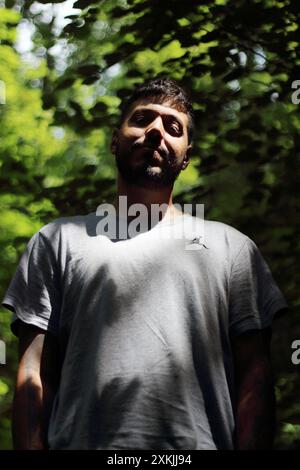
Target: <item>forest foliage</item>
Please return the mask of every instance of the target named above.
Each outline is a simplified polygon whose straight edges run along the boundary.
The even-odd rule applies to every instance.
[[[91,212],[102,202],[114,200],[116,169],[109,148],[112,129],[117,125],[120,102],[136,85],[151,77],[168,76],[177,80],[190,91],[195,110],[196,128],[192,162],[175,185],[176,202],[205,203],[205,218],[229,223],[251,237],[260,248],[289,304],[289,313],[274,323],[272,351],[278,406],[277,448],[300,448],[299,367],[291,363],[292,341],[300,338],[299,306],[300,262],[299,211],[300,98],[295,81],[300,80],[299,29],[299,6],[297,0],[217,0],[213,1],[173,0],[107,0],[94,3],[78,0],[63,21],[58,22],[61,2],[12,1],[0,2],[0,79],[5,85],[5,100],[0,101],[0,221],[0,276],[2,297],[30,236],[42,226],[56,217]],[[17,343],[9,328],[11,315],[1,308],[0,339],[6,342],[6,365],[1,365],[0,388],[0,449],[11,448],[10,425],[12,396],[17,360]],[[32,32],[32,46],[24,52],[18,41],[23,30]]]

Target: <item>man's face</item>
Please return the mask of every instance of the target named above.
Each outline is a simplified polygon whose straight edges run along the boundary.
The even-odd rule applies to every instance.
[[[183,112],[178,111],[166,101],[162,104],[151,103],[151,99],[134,102],[120,129],[114,132],[111,148],[116,157],[116,164],[121,175],[126,182],[145,188],[160,188],[168,186],[172,186],[180,172],[187,167],[189,160],[188,155],[191,147],[188,143],[187,127],[188,123],[188,116]]]

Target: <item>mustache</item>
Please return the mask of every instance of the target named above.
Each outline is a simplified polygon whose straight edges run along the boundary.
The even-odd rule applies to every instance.
[[[169,160],[170,154],[166,149],[160,146],[158,147],[154,145],[151,145],[151,143],[144,143],[136,142],[132,145],[132,149],[134,150],[142,148],[146,148],[151,149],[156,151],[160,154],[162,158]]]

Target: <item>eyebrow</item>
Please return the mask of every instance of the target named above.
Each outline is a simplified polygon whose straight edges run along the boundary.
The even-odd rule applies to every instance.
[[[160,114],[158,111],[144,107],[140,107],[134,110],[134,111],[129,118],[130,121],[138,111],[139,113],[140,111],[157,115]],[[164,115],[170,117],[170,116],[173,118],[181,125],[182,129],[184,129],[184,125],[181,119],[175,115],[171,113],[161,113]]]

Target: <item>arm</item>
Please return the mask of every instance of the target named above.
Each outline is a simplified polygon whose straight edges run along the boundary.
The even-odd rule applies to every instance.
[[[266,331],[252,330],[232,339],[232,345],[235,365],[236,387],[236,449],[245,450],[272,449],[275,430],[275,398],[273,380],[270,362],[269,351],[269,347],[270,331]]]
[[[21,322],[19,330],[19,364],[16,383],[13,407],[13,440],[15,449],[37,450],[47,449],[47,433],[49,420],[55,394],[58,386],[60,369],[59,364],[59,346],[57,340],[47,332],[36,327]]]

